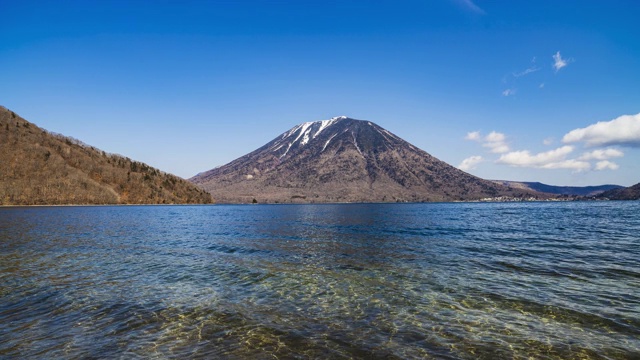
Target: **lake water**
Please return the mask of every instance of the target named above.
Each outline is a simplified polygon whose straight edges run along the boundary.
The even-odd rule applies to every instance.
[[[640,202],[573,202],[569,203],[490,203],[309,205],[58,207],[0,208],[0,358],[102,358],[345,359],[349,358],[524,359],[640,359]]]

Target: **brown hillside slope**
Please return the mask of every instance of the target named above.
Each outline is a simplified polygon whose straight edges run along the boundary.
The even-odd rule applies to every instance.
[[[143,163],[134,161],[123,156],[108,154],[74,139],[57,134],[53,134],[27,121],[4,107],[0,107],[0,205],[50,205],[73,204],[176,204],[212,203],[211,196],[199,188],[176,176],[164,173]]]
[[[610,190],[603,193],[598,196],[601,198],[606,198],[612,200],[640,200],[640,183],[639,183],[632,186],[624,188]]]

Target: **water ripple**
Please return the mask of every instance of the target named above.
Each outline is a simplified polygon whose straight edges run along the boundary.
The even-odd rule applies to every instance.
[[[186,206],[0,208],[0,358],[193,358],[260,359],[270,358],[317,359],[387,358],[500,359],[629,359],[640,355],[640,205],[637,201],[604,203],[311,205],[291,206]]]

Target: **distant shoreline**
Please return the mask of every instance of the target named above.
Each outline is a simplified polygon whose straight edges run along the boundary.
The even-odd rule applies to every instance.
[[[368,205],[380,205],[403,204],[411,205],[412,204],[442,204],[475,203],[539,203],[582,202],[635,201],[633,200],[592,199],[550,199],[544,200],[540,199],[538,200],[478,200],[456,201],[415,202],[328,202],[306,203],[225,203],[203,204],[77,204],[27,205],[0,205],[0,208],[16,208],[55,207],[124,207],[143,206],[147,207],[154,206],[214,206],[237,205],[245,205],[249,206],[260,205]]]

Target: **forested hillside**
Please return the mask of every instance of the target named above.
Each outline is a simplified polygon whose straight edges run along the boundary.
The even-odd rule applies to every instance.
[[[640,183],[634,185],[629,187],[611,190],[603,193],[599,195],[599,197],[608,199],[613,200],[640,200]]]
[[[212,203],[211,196],[203,190],[180,178],[120,155],[109,154],[72,138],[49,132],[27,121],[8,109],[0,106],[0,205],[48,205],[71,204],[161,204]]]

